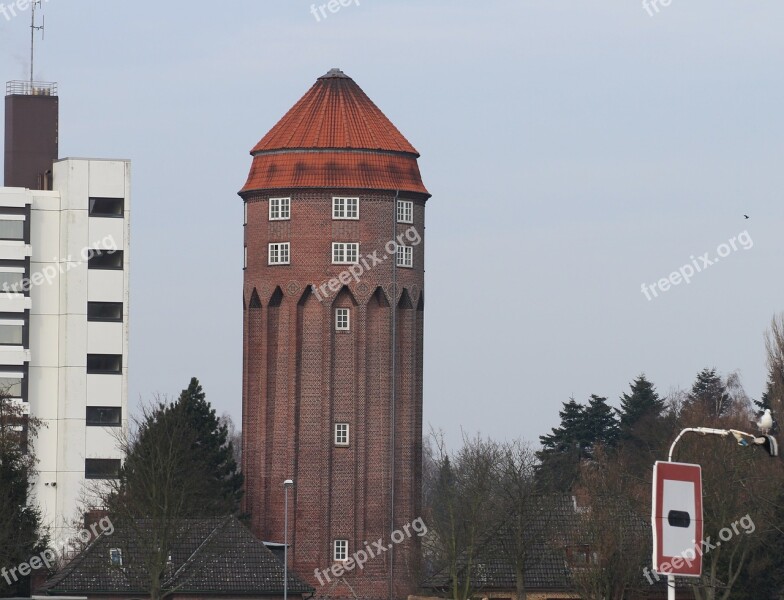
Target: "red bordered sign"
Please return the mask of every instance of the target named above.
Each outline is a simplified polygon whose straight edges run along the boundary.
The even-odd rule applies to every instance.
[[[653,556],[653,571],[660,574],[699,577],[702,570],[703,508],[701,469],[699,465],[658,461],[654,465],[652,503]]]

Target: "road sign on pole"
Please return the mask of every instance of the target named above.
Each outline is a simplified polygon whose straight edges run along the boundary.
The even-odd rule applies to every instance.
[[[652,504],[653,553],[653,571],[660,574],[699,577],[702,572],[702,548],[703,526],[701,469],[698,465],[657,461],[654,466]]]

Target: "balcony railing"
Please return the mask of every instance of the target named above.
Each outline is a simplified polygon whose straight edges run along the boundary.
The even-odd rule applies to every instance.
[[[6,95],[23,95],[46,96],[57,96],[58,88],[58,84],[50,82],[36,82],[16,80],[7,82],[6,87]]]

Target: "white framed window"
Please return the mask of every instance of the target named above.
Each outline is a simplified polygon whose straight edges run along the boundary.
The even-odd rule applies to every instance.
[[[270,198],[269,203],[269,220],[286,220],[290,219],[290,198],[286,197],[287,198]]]
[[[359,243],[352,243],[332,242],[332,264],[354,264],[358,262],[359,248]]]
[[[247,267],[247,246],[245,246],[244,249],[243,268],[246,269]]]
[[[247,225],[248,209],[248,202],[246,201],[245,200],[244,205],[243,225]]]
[[[353,219],[355,220],[359,218],[359,198],[345,197],[333,197],[333,219]]]
[[[270,243],[268,246],[268,265],[282,265],[290,263],[290,242],[280,242],[278,243]]]
[[[336,423],[334,433],[334,444],[337,446],[342,446],[344,447],[349,446],[350,441],[349,432],[349,423]]]
[[[397,221],[400,223],[413,223],[413,201],[405,200],[398,200],[397,205]]]
[[[342,539],[335,539],[334,544],[333,557],[335,561],[346,561],[348,558],[348,540]]]
[[[398,267],[413,268],[413,247],[409,246],[399,245],[397,247],[397,258],[396,263]]]
[[[341,331],[350,331],[350,308],[337,308],[335,315],[335,326],[336,330]]]

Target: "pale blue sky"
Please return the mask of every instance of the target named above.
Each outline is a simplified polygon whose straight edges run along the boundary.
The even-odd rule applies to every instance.
[[[636,375],[644,370],[662,392],[689,385],[702,367],[714,366],[724,373],[738,369],[751,396],[759,396],[765,379],[763,334],[773,314],[784,309],[783,224],[784,86],[784,3],[771,0],[717,4],[706,0],[674,0],[651,18],[639,2],[361,0],[317,22],[307,0],[197,2],[49,0],[45,5],[47,31],[37,59],[36,77],[61,84],[61,156],[127,157],[133,160],[130,402],[159,393],[176,394],[196,374],[216,407],[240,420],[242,207],[237,195],[250,167],[249,150],[322,73],[337,66],[353,77],[423,155],[419,165],[433,198],[428,202],[425,421],[457,440],[461,427],[500,438],[523,437],[534,441],[556,423],[560,404],[572,395],[582,402],[593,392],[616,400]],[[652,283],[746,230],[754,243],[649,302],[640,291],[642,282]],[[25,78],[28,71],[29,12],[8,21],[0,14],[0,73],[4,80]]]

